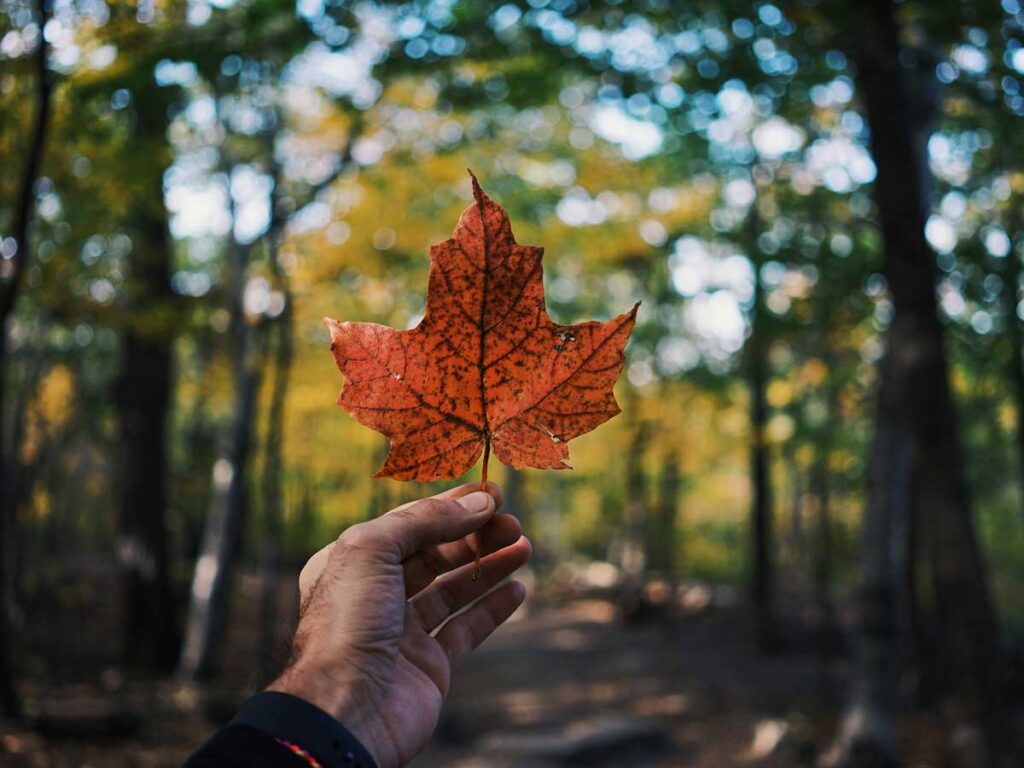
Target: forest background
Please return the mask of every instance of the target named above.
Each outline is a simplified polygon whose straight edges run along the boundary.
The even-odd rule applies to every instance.
[[[782,729],[757,759],[885,766],[900,752],[924,766],[1012,761],[1024,683],[1024,165],[1024,12],[1017,0],[993,2],[575,0],[358,2],[327,0],[4,0],[0,14],[0,684],[4,715],[0,751],[17,765],[82,764],[67,755],[97,748],[101,764],[172,764],[201,738],[218,694],[251,688],[287,635],[294,611],[294,575],[306,557],[349,525],[437,488],[371,478],[388,446],[333,405],[339,388],[321,316],[411,327],[423,312],[428,245],[445,239],[471,197],[466,167],[509,212],[519,242],[544,245],[548,308],[558,322],[607,317],[644,300],[617,394],[624,414],[572,444],[573,472],[498,471],[508,504],[535,544],[535,614],[597,595],[608,603],[623,651],[653,622],[669,647],[710,615],[755,666],[781,657],[815,660],[812,707],[796,692],[753,705],[755,747],[765,721]],[[124,701],[161,701],[153,717],[193,717],[194,728],[171,745]],[[807,733],[801,749],[783,754],[784,734]],[[666,765],[683,739],[670,729]],[[747,751],[745,725],[727,737]]]

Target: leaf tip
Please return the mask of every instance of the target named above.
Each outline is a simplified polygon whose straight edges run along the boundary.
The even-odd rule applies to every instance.
[[[341,335],[342,331],[343,323],[335,319],[326,316],[321,319],[323,324],[331,334],[332,347],[336,339]]]
[[[486,196],[481,187],[476,176],[475,175],[472,170],[467,168],[467,171],[471,178],[472,190],[474,199],[478,205],[483,206],[483,201]]]

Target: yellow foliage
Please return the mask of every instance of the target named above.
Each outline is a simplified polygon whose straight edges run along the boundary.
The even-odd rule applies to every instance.
[[[1009,432],[1014,429],[1018,419],[1016,410],[1010,402],[1003,402],[998,409],[998,422],[1003,431]]]
[[[768,402],[772,407],[779,408],[786,406],[792,400],[793,392],[793,387],[789,381],[782,379],[774,379],[768,386],[766,392],[766,397]]]
[[[21,448],[22,460],[27,464],[35,461],[46,440],[57,434],[67,422],[73,412],[74,378],[69,368],[61,363],[53,367],[42,379],[32,400],[29,405],[25,423],[25,437]]]
[[[30,509],[34,518],[41,520],[49,516],[52,510],[52,497],[44,487],[36,486],[33,491],[31,505]]]
[[[788,440],[794,434],[795,428],[794,420],[787,414],[777,414],[770,419],[767,425],[766,431],[768,440],[775,443],[782,443]]]
[[[820,358],[812,358],[805,363],[802,370],[802,380],[809,386],[815,388],[820,387],[826,379],[829,373],[827,365]]]

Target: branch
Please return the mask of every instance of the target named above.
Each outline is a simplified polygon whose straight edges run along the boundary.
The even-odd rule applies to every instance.
[[[11,314],[23,280],[30,253],[29,229],[35,210],[35,186],[42,160],[51,114],[52,79],[48,67],[48,45],[42,33],[51,15],[50,0],[37,0],[37,10],[40,33],[38,46],[34,54],[34,61],[36,73],[35,114],[34,126],[19,187],[14,220],[14,237],[16,241],[16,252],[11,260],[12,274],[6,283],[0,282],[0,328]]]

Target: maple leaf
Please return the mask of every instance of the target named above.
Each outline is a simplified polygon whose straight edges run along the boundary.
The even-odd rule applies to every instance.
[[[462,213],[451,239],[432,247],[425,315],[412,330],[399,330],[377,324],[323,319],[331,334],[331,351],[346,381],[337,403],[360,422],[388,436],[391,451],[376,476],[423,481],[459,476],[472,467],[484,452],[484,475],[490,448],[506,466],[567,469],[568,441],[589,431],[621,411],[611,391],[624,363],[623,349],[633,329],[639,302],[629,311],[605,323],[555,324],[547,314],[543,289],[542,248],[516,244],[506,211],[485,194],[471,172],[474,203]]]

